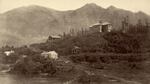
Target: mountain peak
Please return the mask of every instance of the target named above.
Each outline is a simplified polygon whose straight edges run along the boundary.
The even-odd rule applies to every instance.
[[[18,13],[24,14],[25,13],[31,13],[35,12],[42,13],[52,13],[53,12],[54,13],[59,11],[49,8],[43,7],[44,6],[34,5],[30,5],[28,6],[24,6],[10,10],[2,14],[7,14],[11,15],[13,13],[17,14]]]
[[[109,10],[114,10],[118,9],[114,6],[112,5],[107,8]]]
[[[101,7],[94,3],[88,3],[81,8],[99,8]]]
[[[139,11],[136,13],[146,15],[143,11]]]
[[[88,3],[84,6],[99,6],[97,4],[93,3]]]
[[[103,8],[94,3],[88,3],[86,4],[82,7],[78,9],[83,11],[84,10],[91,10],[95,9],[93,10],[99,9],[103,9]]]

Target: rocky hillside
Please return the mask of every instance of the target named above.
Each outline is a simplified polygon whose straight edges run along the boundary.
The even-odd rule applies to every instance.
[[[97,5],[92,3],[93,4],[87,4],[79,9],[67,11],[59,11],[51,9],[33,5],[34,6],[23,7],[14,9],[4,13],[0,15],[0,32],[1,30],[3,34],[0,34],[0,46],[6,44],[18,46],[19,45],[28,44],[36,42],[40,42],[44,39],[48,37],[48,35],[53,34],[61,34],[64,32],[70,32],[68,31],[72,28],[74,28],[78,30],[82,28],[87,28],[94,23],[95,23],[100,19],[106,20],[111,22],[113,25],[114,29],[119,29],[121,25],[121,22],[125,16],[129,16],[129,21],[132,25],[133,24],[137,23],[137,19],[141,19],[143,23],[147,18],[150,22],[150,16],[142,12],[135,13],[125,10],[117,8],[113,6],[111,6],[105,9]],[[10,38],[10,36],[13,36],[13,38]]]

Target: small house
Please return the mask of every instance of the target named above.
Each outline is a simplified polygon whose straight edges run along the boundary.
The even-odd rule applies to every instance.
[[[10,51],[6,51],[3,53],[7,56],[9,56],[14,53],[16,53],[12,50]]]
[[[81,50],[81,48],[77,46],[74,46],[72,50],[72,54],[79,54]]]
[[[49,36],[47,41],[52,41],[56,40],[61,39],[61,36],[57,35],[53,35]]]
[[[99,22],[91,26],[90,29],[91,32],[111,32],[112,31],[112,27],[111,23],[107,22],[99,21]]]

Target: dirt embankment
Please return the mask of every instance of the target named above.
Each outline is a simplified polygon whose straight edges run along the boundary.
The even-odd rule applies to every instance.
[[[90,67],[90,64],[88,63],[73,63],[72,61],[68,60],[65,61],[69,61],[69,67],[70,65],[74,67],[73,68],[72,71],[71,69],[69,73],[68,71],[60,72],[61,73],[54,75],[57,77],[62,79],[64,83],[62,84],[142,84],[144,83],[138,80],[135,80],[139,78],[135,78],[131,79],[125,78],[128,75],[129,77],[129,74],[121,74],[118,73],[114,71],[111,71],[110,68],[102,69],[97,69]],[[123,76],[121,77],[120,75],[124,75],[124,77]],[[132,75],[131,73],[130,76]],[[115,74],[113,73],[115,72]]]

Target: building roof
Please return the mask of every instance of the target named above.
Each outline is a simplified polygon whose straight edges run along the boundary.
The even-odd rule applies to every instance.
[[[100,25],[110,25],[112,23],[106,22],[104,22]]]
[[[90,27],[102,25],[110,25],[112,23],[106,22],[98,22],[100,23],[96,23],[91,26]]]
[[[52,38],[60,39],[61,37],[62,36],[54,35],[49,36]]]

